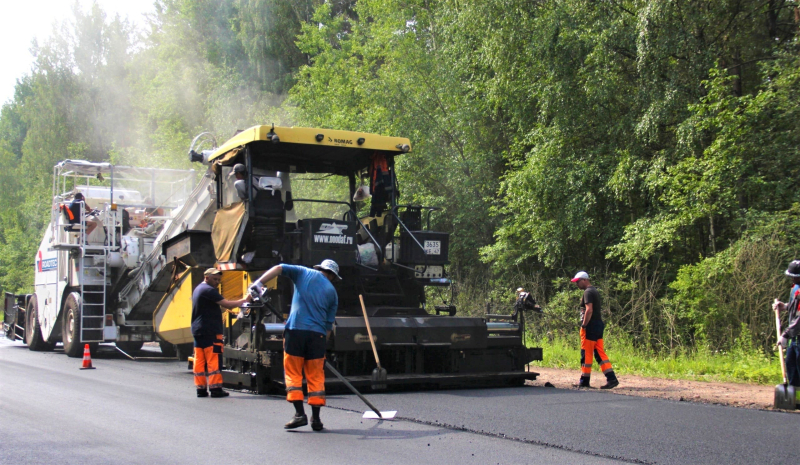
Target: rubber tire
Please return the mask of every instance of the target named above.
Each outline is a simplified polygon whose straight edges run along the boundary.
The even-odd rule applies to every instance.
[[[38,321],[38,303],[35,295],[30,299],[26,308],[25,341],[30,351],[52,351],[56,344],[49,343],[44,340],[42,335],[41,328]]]
[[[75,358],[79,358],[83,357],[84,346],[80,341],[80,326],[79,305],[76,299],[79,298],[79,294],[75,292],[71,292],[65,300],[62,310],[62,340],[65,354],[70,357]],[[90,351],[94,351],[90,344]]]
[[[114,344],[124,352],[131,355],[138,353],[142,349],[144,342],[142,341],[118,341]]]
[[[166,341],[160,340],[159,343],[162,355],[166,357],[176,357],[176,346],[173,344]]]

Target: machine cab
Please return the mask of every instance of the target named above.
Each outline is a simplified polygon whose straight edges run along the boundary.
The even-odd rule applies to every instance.
[[[394,158],[410,151],[409,139],[323,129],[258,126],[241,132],[215,151],[202,154],[191,152],[193,160],[211,164],[217,188],[217,210],[211,230],[217,265],[222,270],[264,270],[279,263],[292,263],[311,267],[325,259],[333,259],[339,264],[343,280],[340,284],[340,314],[358,314],[360,310],[357,295],[363,295],[370,312],[379,314],[396,313],[397,309],[408,314],[425,314],[424,285],[447,285],[442,267],[447,263],[448,233],[429,231],[430,215],[436,208],[400,204]]]

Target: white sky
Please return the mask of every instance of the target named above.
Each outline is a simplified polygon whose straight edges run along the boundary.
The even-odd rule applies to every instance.
[[[17,79],[30,72],[33,60],[30,50],[32,40],[36,38],[41,42],[50,35],[55,21],[61,22],[72,17],[72,7],[75,0],[0,0],[0,61],[0,106],[13,98],[14,88]],[[128,19],[135,24],[144,25],[143,13],[154,11],[153,4],[155,0],[95,0],[110,19],[117,14]],[[88,10],[91,0],[80,0],[83,10]]]

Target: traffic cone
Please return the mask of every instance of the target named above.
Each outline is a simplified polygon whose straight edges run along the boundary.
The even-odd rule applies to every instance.
[[[91,369],[95,369],[92,365],[90,349],[89,344],[85,344],[83,359],[81,370]]]

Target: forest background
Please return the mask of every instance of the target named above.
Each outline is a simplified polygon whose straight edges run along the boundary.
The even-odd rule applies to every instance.
[[[413,152],[397,160],[403,199],[444,208],[435,227],[452,233],[450,274],[456,283],[451,298],[464,314],[510,310],[515,287],[527,287],[545,309],[543,315],[528,315],[529,343],[545,346],[545,364],[577,367],[577,305],[580,294],[568,280],[579,270],[587,270],[602,293],[609,349],[619,371],[771,382],[780,375],[775,360],[773,298],[788,300],[789,281],[782,272],[797,254],[800,235],[800,130],[800,67],[797,2],[788,0],[157,0],[143,30],[118,17],[108,17],[95,3],[76,3],[71,17],[56,26],[47,40],[32,45],[34,63],[0,111],[0,288],[12,292],[30,292],[33,280],[32,259],[49,216],[52,166],[64,158],[189,169],[187,150],[193,135],[210,130],[220,141],[253,124],[295,125],[362,131],[411,138]]]

